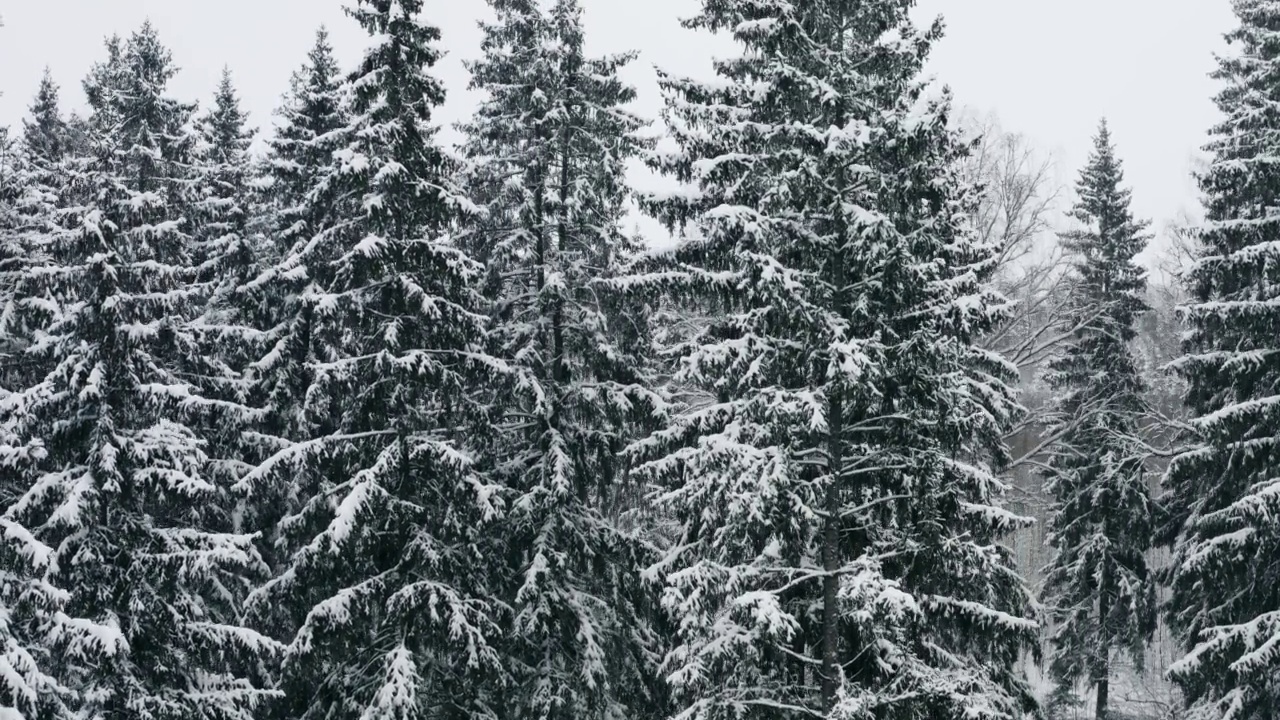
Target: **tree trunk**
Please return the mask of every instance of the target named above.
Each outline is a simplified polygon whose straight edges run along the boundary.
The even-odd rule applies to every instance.
[[[1110,611],[1109,584],[1109,574],[1104,564],[1099,595],[1099,646],[1098,650],[1100,657],[1096,670],[1095,680],[1096,684],[1096,697],[1095,720],[1106,720],[1109,695],[1109,674],[1110,644],[1106,629],[1108,616]]]
[[[822,696],[825,709],[830,711],[834,705],[838,684],[838,624],[839,549],[840,497],[840,472],[843,462],[842,434],[843,402],[838,389],[833,389],[833,397],[829,400],[828,413],[828,449],[830,478],[825,501],[826,516],[822,544],[822,560],[825,573],[823,585],[822,641]]]
[[[1109,690],[1109,680],[1105,677],[1098,681],[1096,701],[1095,720],[1106,720]]]

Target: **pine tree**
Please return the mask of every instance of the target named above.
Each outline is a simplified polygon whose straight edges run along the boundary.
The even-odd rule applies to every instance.
[[[499,365],[483,353],[484,321],[475,289],[480,270],[449,237],[453,222],[465,203],[450,185],[456,170],[435,141],[430,114],[444,99],[443,87],[429,72],[438,60],[439,30],[420,20],[421,0],[362,0],[349,11],[375,41],[342,91],[351,98],[351,121],[333,134],[338,148],[308,194],[304,217],[324,218],[257,282],[263,287],[304,283],[299,291],[272,292],[287,299],[285,332],[259,371],[304,379],[297,407],[273,409],[291,421],[281,449],[240,483],[252,503],[283,501],[292,507],[277,531],[286,556],[281,573],[257,593],[252,609],[264,625],[283,632],[288,645],[280,684],[287,697],[275,710],[277,716],[307,720],[325,718],[494,717],[501,709],[487,704],[486,679],[496,673],[502,612],[489,577],[497,551],[487,547],[486,525],[501,511],[499,490],[486,480],[473,460],[476,449],[485,445],[489,418],[479,399],[480,378]]]
[[[1176,365],[1189,386],[1187,401],[1198,443],[1173,461],[1168,472],[1170,524],[1166,537],[1177,536],[1170,580],[1169,622],[1182,640],[1187,653],[1169,669],[1191,709],[1189,717],[1216,720],[1262,720],[1280,717],[1280,494],[1280,444],[1280,404],[1274,388],[1280,376],[1276,271],[1280,254],[1280,220],[1271,208],[1280,206],[1280,169],[1274,161],[1280,150],[1280,89],[1272,80],[1280,64],[1280,50],[1273,38],[1280,21],[1280,5],[1269,0],[1238,0],[1232,4],[1241,25],[1226,36],[1237,52],[1221,59],[1215,76],[1226,84],[1215,100],[1225,119],[1213,129],[1208,149],[1213,161],[1200,178],[1207,219],[1201,231],[1201,255],[1188,275],[1192,298],[1185,315],[1190,324],[1185,355]]]
[[[671,427],[634,446],[644,473],[663,488],[656,501],[684,523],[675,547],[650,571],[666,581],[664,601],[680,629],[665,667],[686,718],[706,719],[800,715],[858,718],[1010,717],[1034,705],[1015,664],[1037,634],[1029,594],[998,537],[1023,521],[993,504],[1001,484],[991,471],[1008,455],[1000,438],[1014,407],[1009,364],[978,351],[972,340],[1000,317],[1000,301],[981,289],[992,257],[965,224],[975,196],[959,180],[958,164],[966,149],[947,128],[949,98],[927,101],[918,74],[941,25],[922,32],[911,25],[908,0],[813,2],[708,0],[687,27],[731,32],[743,53],[718,63],[715,83],[662,75],[667,124],[679,148],[655,155],[653,165],[683,183],[679,191],[649,200],[646,206],[671,225],[692,224],[665,269],[629,283],[638,291],[671,293],[710,316],[711,323],[681,347],[675,381],[700,395]]]
[[[259,246],[259,274],[238,285],[231,297],[240,314],[241,327],[252,331],[240,337],[257,350],[243,368],[248,400],[263,411],[254,428],[244,437],[246,454],[260,461],[291,444],[310,438],[312,429],[301,413],[311,376],[306,363],[312,340],[312,308],[298,299],[311,281],[307,275],[282,270],[281,263],[298,243],[307,243],[324,224],[359,213],[359,206],[339,206],[340,198],[330,191],[325,201],[309,199],[331,167],[332,157],[343,141],[338,131],[345,127],[348,117],[339,71],[325,28],[320,29],[306,63],[291,77],[291,87],[277,113],[281,123],[267,142],[267,153],[257,170],[255,217],[251,218],[251,233],[266,236]],[[281,571],[285,560],[278,533],[280,519],[297,509],[299,495],[282,486],[278,489],[288,494],[267,497],[263,488],[247,507],[246,522],[264,532],[263,553],[274,572]]]
[[[23,121],[23,138],[25,153],[28,157],[34,157],[50,165],[68,154],[71,148],[70,130],[61,113],[60,107],[59,88],[52,77],[51,71],[46,67],[36,95],[29,109],[29,117]]]
[[[1083,680],[1096,691],[1096,718],[1107,717],[1109,681],[1113,674],[1112,655],[1126,650],[1139,667],[1156,624],[1155,583],[1145,558],[1153,543],[1156,515],[1144,473],[1140,425],[1147,409],[1146,388],[1131,347],[1138,318],[1146,311],[1146,275],[1134,259],[1146,246],[1145,223],[1134,220],[1130,207],[1131,190],[1122,189],[1123,173],[1104,120],[1095,139],[1095,148],[1077,184],[1078,200],[1070,215],[1083,229],[1062,235],[1063,244],[1074,257],[1073,307],[1065,322],[1077,329],[1049,365],[1046,380],[1056,393],[1049,432],[1059,436],[1050,449],[1046,485],[1054,500],[1048,539],[1056,552],[1046,571],[1045,598],[1055,624],[1050,672],[1059,684],[1070,687]]]
[[[657,549],[636,532],[625,530],[616,514],[618,495],[627,475],[619,453],[640,431],[651,429],[666,403],[656,393],[635,340],[645,336],[643,316],[615,313],[608,284],[639,249],[619,228],[630,192],[624,177],[626,163],[642,149],[635,135],[643,123],[623,108],[636,94],[616,76],[633,55],[587,58],[578,0],[559,0],[546,9],[534,0],[490,0],[498,19],[484,26],[483,58],[472,65],[473,87],[489,95],[467,128],[472,197],[483,205],[483,218],[470,232],[465,245],[487,262],[493,306],[495,351],[516,369],[515,386],[504,392],[504,430],[494,448],[501,481],[514,498],[502,538],[512,549],[508,598],[514,612],[511,647],[515,692],[506,695],[509,714],[519,718],[654,717],[663,713],[656,667],[659,645],[653,622],[654,598],[637,571],[658,559]]]
[[[26,351],[49,371],[0,401],[1,455],[18,474],[23,492],[5,511],[6,537],[15,538],[47,597],[39,630],[53,645],[53,662],[77,717],[248,720],[268,692],[255,687],[249,670],[274,648],[269,641],[239,624],[239,600],[247,591],[250,577],[263,569],[250,537],[231,532],[225,510],[225,488],[216,485],[205,440],[197,431],[219,407],[202,399],[181,372],[184,359],[200,350],[186,326],[196,303],[188,284],[191,254],[186,230],[191,109],[164,94],[175,67],[149,24],[125,41],[108,40],[109,60],[95,67],[85,85],[94,112],[88,123],[90,156],[72,158],[69,197],[79,203],[60,208],[74,232],[53,234],[44,240],[48,265],[28,274],[18,292],[25,298],[49,297],[58,304],[36,342]]]

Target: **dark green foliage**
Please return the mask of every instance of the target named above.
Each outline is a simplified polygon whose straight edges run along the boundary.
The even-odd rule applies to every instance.
[[[1220,60],[1216,76],[1225,86],[1215,100],[1226,119],[1212,130],[1210,167],[1200,176],[1207,217],[1200,234],[1201,254],[1188,276],[1192,297],[1185,314],[1190,324],[1185,356],[1176,365],[1189,386],[1187,401],[1197,442],[1173,462],[1168,473],[1169,539],[1175,539],[1168,618],[1187,653],[1169,669],[1198,720],[1263,720],[1274,718],[1280,705],[1280,486],[1280,395],[1280,218],[1272,209],[1280,205],[1280,88],[1274,80],[1280,61],[1275,34],[1280,25],[1280,6],[1261,0],[1238,0],[1233,5],[1241,25],[1227,36],[1234,51]]]
[[[513,686],[507,711],[515,718],[662,717],[665,710],[657,668],[662,642],[655,629],[656,594],[638,572],[659,558],[659,549],[623,519],[619,501],[628,478],[621,453],[626,444],[657,424],[665,405],[645,364],[645,308],[630,305],[610,283],[621,281],[640,248],[619,229],[629,195],[624,166],[642,149],[634,134],[643,124],[623,108],[636,94],[617,77],[632,55],[596,59],[586,56],[579,2],[560,0],[547,8],[531,0],[493,0],[497,21],[485,26],[484,57],[471,66],[474,87],[489,94],[466,130],[470,195],[483,209],[464,235],[463,244],[487,264],[494,350],[515,372],[496,399],[500,433],[493,451],[496,478],[510,495],[511,510],[501,531],[509,563],[503,597],[514,610],[507,643]]]
[[[686,717],[702,720],[808,714],[837,717],[1004,717],[1034,707],[1016,664],[1036,634],[1031,600],[999,538],[1025,522],[995,505],[1000,486],[992,470],[1007,458],[1001,438],[1013,410],[1012,367],[972,345],[1001,316],[1001,305],[982,288],[992,257],[966,224],[975,196],[959,181],[958,164],[966,149],[947,128],[949,100],[928,101],[918,76],[940,25],[921,32],[909,20],[910,2],[707,0],[689,26],[731,33],[745,52],[717,63],[716,83],[662,76],[667,122],[679,148],[653,156],[653,166],[684,183],[680,191],[649,200],[646,207],[673,226],[690,226],[667,266],[633,282],[635,290],[680,299],[711,322],[672,351],[680,361],[675,381],[693,396],[692,406],[668,429],[633,447],[643,473],[663,489],[654,499],[684,523],[674,549],[649,571],[666,581],[664,603],[680,623],[677,646],[665,665]]]
[[[1047,485],[1055,503],[1049,526],[1049,542],[1057,552],[1046,571],[1045,598],[1055,625],[1050,671],[1058,683],[1071,688],[1081,681],[1106,695],[1106,685],[1115,673],[1112,655],[1126,650],[1140,668],[1146,645],[1156,627],[1156,582],[1146,562],[1157,517],[1145,475],[1141,426],[1148,414],[1147,391],[1131,346],[1139,317],[1146,312],[1146,275],[1134,259],[1146,246],[1145,224],[1132,219],[1129,190],[1122,188],[1123,176],[1105,121],[1098,131],[1094,151],[1077,184],[1078,201],[1070,214],[1082,229],[1062,235],[1073,262],[1072,306],[1064,321],[1076,330],[1049,365],[1046,380],[1055,393],[1050,431],[1058,436],[1049,451]],[[1099,699],[1099,713],[1105,712],[1105,699]]]

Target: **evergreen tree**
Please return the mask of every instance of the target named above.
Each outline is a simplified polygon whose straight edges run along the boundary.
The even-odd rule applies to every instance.
[[[346,126],[348,115],[338,67],[325,28],[320,29],[306,63],[291,78],[291,88],[277,114],[282,122],[267,144],[267,155],[262,166],[264,205],[261,231],[269,237],[262,250],[267,269],[240,287],[241,301],[260,310],[252,326],[266,333],[258,339],[266,353],[246,369],[255,386],[250,393],[265,405],[266,415],[262,421],[264,447],[272,447],[271,436],[287,442],[306,439],[305,421],[294,414],[302,407],[310,376],[305,366],[311,334],[311,308],[305,304],[289,305],[292,296],[303,292],[310,279],[303,274],[277,274],[274,267],[299,244],[308,241],[325,225],[359,212],[359,207],[339,206],[340,194],[328,191],[323,201],[311,196],[331,169],[333,153],[340,149],[343,140],[338,131]],[[258,520],[261,526],[271,528],[286,509],[281,503],[257,502],[253,506],[268,513]]]
[[[71,205],[59,209],[75,232],[53,234],[41,241],[47,264],[28,273],[19,289],[21,298],[49,298],[58,305],[27,353],[48,371],[0,401],[0,457],[17,472],[22,492],[5,510],[6,537],[14,540],[45,595],[38,630],[51,644],[58,681],[70,691],[75,717],[248,720],[265,694],[245,671],[273,649],[271,642],[239,624],[239,602],[261,564],[250,537],[232,533],[205,440],[197,431],[219,407],[202,399],[182,373],[184,359],[200,351],[185,323],[194,315],[195,295],[184,280],[191,274],[190,237],[185,233],[191,142],[188,125],[191,109],[164,94],[175,67],[150,24],[125,41],[108,40],[109,60],[95,67],[85,85],[93,110],[88,126],[90,155],[69,160]]]
[[[351,121],[332,135],[339,146],[307,195],[305,217],[324,219],[255,283],[287,302],[283,336],[257,371],[305,379],[296,407],[272,409],[290,420],[279,450],[239,484],[254,505],[282,498],[290,510],[277,531],[286,556],[282,571],[255,595],[254,615],[288,641],[281,683],[287,697],[276,709],[277,716],[305,720],[325,718],[467,718],[495,716],[501,708],[489,705],[485,678],[496,671],[503,612],[490,577],[496,551],[488,548],[487,524],[501,511],[501,496],[473,462],[476,449],[485,445],[489,419],[476,388],[496,362],[482,352],[485,329],[477,293],[478,267],[457,248],[449,233],[463,200],[450,186],[456,169],[436,143],[430,117],[445,93],[430,71],[439,58],[439,30],[420,19],[421,0],[362,0],[349,11],[374,41],[343,91],[351,97]]]
[[[216,422],[200,430],[219,459],[216,466],[220,481],[232,486],[270,452],[256,440],[264,420],[256,385],[247,369],[250,362],[258,358],[269,337],[268,329],[277,308],[270,306],[260,294],[248,291],[245,286],[264,270],[267,240],[262,236],[262,199],[254,185],[256,179],[250,149],[255,132],[247,127],[247,115],[241,108],[229,71],[225,69],[210,110],[196,122],[193,191],[195,281],[203,301],[201,314],[190,326],[202,351],[188,360],[188,372],[205,395],[221,402],[223,411],[212,418]],[[235,512],[243,522],[243,506]]]
[[[255,277],[258,253],[248,227],[253,213],[251,187],[253,176],[249,151],[255,132],[247,127],[247,115],[241,108],[229,71],[224,69],[211,109],[198,123],[198,143],[196,155],[196,178],[197,258],[203,262],[201,279],[216,278],[214,296],[219,297]]]
[[[60,110],[59,88],[54,81],[50,70],[46,68],[36,95],[29,109],[29,117],[23,120],[23,138],[25,153],[29,158],[36,158],[44,164],[51,166],[68,154],[71,144],[70,129]]]
[[[53,673],[54,662],[44,636],[60,605],[58,589],[41,581],[47,571],[51,551],[14,519],[11,509],[23,494],[23,468],[26,453],[10,450],[12,438],[0,424],[0,718],[7,720],[68,719],[68,709],[64,704],[65,688]],[[28,335],[19,331],[14,320],[15,290],[25,264],[22,212],[23,182],[18,144],[9,137],[7,128],[0,128],[0,248],[0,289],[4,297],[4,324],[0,341],[4,370],[0,390],[0,404],[9,397]]]
[[[277,113],[281,123],[268,141],[265,174],[269,182],[269,195],[272,201],[273,218],[270,224],[278,252],[287,251],[296,240],[312,236],[329,215],[325,208],[308,204],[307,199],[324,169],[329,166],[331,153],[338,148],[335,132],[346,125],[347,119],[338,66],[326,31],[323,27],[316,32],[316,40],[305,64],[291,77],[291,87]],[[310,215],[316,212],[322,213],[317,218]]]
[[[715,83],[662,76],[667,122],[679,149],[655,155],[654,166],[682,182],[681,190],[646,203],[665,222],[692,224],[664,270],[630,283],[638,289],[676,294],[712,316],[710,324],[680,348],[676,381],[701,394],[675,423],[634,447],[643,472],[664,488],[656,501],[683,521],[681,538],[652,572],[666,580],[664,603],[679,624],[678,643],[665,665],[686,719],[805,716],[860,718],[1014,717],[1035,704],[1015,666],[1038,632],[1030,597],[998,537],[1024,522],[993,504],[1002,485],[991,470],[1007,458],[1001,437],[1014,406],[1009,365],[976,349],[972,341],[1001,316],[1001,302],[981,289],[992,257],[966,224],[975,196],[959,179],[958,164],[966,149],[947,127],[949,99],[926,100],[919,72],[941,25],[920,32],[909,20],[910,0],[707,0],[687,27],[733,33],[742,55],[717,62]]]
[[[1096,691],[1096,718],[1106,718],[1113,652],[1127,650],[1139,667],[1156,624],[1155,583],[1145,559],[1153,540],[1155,513],[1144,473],[1139,426],[1147,408],[1146,388],[1131,347],[1138,318],[1145,310],[1146,273],[1133,260],[1146,246],[1145,223],[1135,221],[1130,210],[1131,191],[1121,188],[1123,173],[1104,120],[1095,139],[1095,148],[1077,184],[1078,200],[1070,215],[1083,229],[1063,235],[1063,244],[1074,256],[1073,303],[1065,322],[1077,329],[1049,365],[1046,381],[1056,391],[1050,432],[1059,435],[1049,452],[1047,486],[1054,500],[1048,538],[1056,553],[1046,571],[1045,598],[1056,627],[1051,642],[1054,650],[1050,668],[1055,681],[1070,687],[1083,680]]]
[[[1280,379],[1279,306],[1280,219],[1272,209],[1280,204],[1280,168],[1274,161],[1280,150],[1280,89],[1272,79],[1280,66],[1280,49],[1273,40],[1280,23],[1280,6],[1268,0],[1238,0],[1232,4],[1241,24],[1226,36],[1237,52],[1221,59],[1215,76],[1226,84],[1215,100],[1225,119],[1213,129],[1208,149],[1213,159],[1200,178],[1207,218],[1201,232],[1201,255],[1188,274],[1192,298],[1185,313],[1190,325],[1185,355],[1176,365],[1189,386],[1187,401],[1199,442],[1174,460],[1168,472],[1170,524],[1167,539],[1177,536],[1170,580],[1169,622],[1182,640],[1187,653],[1169,669],[1193,712],[1188,717],[1216,720],[1262,720],[1280,717],[1280,506],[1280,405],[1275,388]]]
[[[306,274],[284,270],[280,264],[297,245],[309,241],[323,224],[358,213],[358,206],[339,206],[338,202],[351,199],[329,191],[321,201],[310,197],[331,167],[333,154],[343,141],[338,131],[345,127],[348,116],[338,68],[325,28],[320,29],[306,63],[291,77],[291,87],[277,113],[281,123],[267,143],[267,154],[259,168],[255,194],[259,204],[249,230],[261,236],[258,275],[240,284],[228,298],[233,300],[242,327],[251,330],[239,336],[249,347],[257,350],[243,367],[247,399],[262,410],[255,429],[246,436],[245,451],[256,460],[264,459],[292,443],[311,437],[308,420],[301,415],[311,375],[306,364],[312,341],[312,306],[299,300],[311,280]],[[278,532],[280,519],[297,508],[300,495],[283,486],[277,488],[288,495],[264,496],[264,488],[247,507],[247,522],[266,533],[262,549],[273,571],[280,571],[285,560]]]
[[[39,264],[40,239],[59,232],[61,228],[57,209],[66,192],[66,170],[61,166],[70,149],[70,131],[59,110],[58,89],[47,69],[24,122],[21,143],[5,143],[4,160],[5,170],[0,178],[0,204],[5,208],[0,223],[4,228],[4,244],[0,252],[0,286],[4,301],[0,313],[0,328],[7,356],[0,385],[16,388],[28,381],[32,370],[21,356],[21,350],[30,342],[33,331],[44,320],[33,306],[41,299],[27,299],[27,308],[21,309],[16,304],[18,286],[28,269]]]
[[[0,304],[0,328],[5,329],[0,340],[0,357],[4,357],[6,362],[14,347],[13,331],[8,327],[12,316],[15,284],[26,261],[27,253],[24,247],[22,209],[24,179],[21,165],[19,144],[10,136],[8,127],[0,127]]]
[[[640,249],[619,227],[630,193],[624,177],[626,161],[638,155],[641,121],[623,108],[636,94],[616,76],[633,55],[587,58],[578,0],[559,0],[546,9],[535,0],[490,0],[498,19],[484,26],[483,59],[472,65],[473,87],[488,93],[467,131],[472,196],[485,210],[465,244],[488,263],[496,351],[516,369],[515,386],[505,391],[503,431],[493,449],[502,482],[514,499],[502,539],[512,548],[509,599],[514,612],[511,652],[516,692],[506,695],[511,718],[608,718],[663,714],[656,668],[660,645],[653,624],[653,597],[637,571],[657,560],[657,549],[635,530],[625,530],[616,514],[619,491],[626,476],[619,452],[642,430],[651,429],[665,402],[655,392],[638,341],[647,336],[642,312],[628,317],[612,311],[618,295],[606,285]]]

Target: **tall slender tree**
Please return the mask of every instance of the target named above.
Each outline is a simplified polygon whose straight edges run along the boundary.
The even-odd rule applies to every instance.
[[[658,559],[657,547],[619,522],[616,503],[626,472],[619,452],[639,433],[651,428],[666,404],[655,391],[638,341],[646,337],[643,312],[628,317],[612,312],[610,282],[640,249],[619,228],[630,193],[624,167],[642,149],[636,133],[643,123],[624,108],[636,95],[617,75],[634,56],[587,57],[578,0],[558,0],[547,7],[535,0],[491,0],[497,19],[484,25],[483,58],[472,65],[473,87],[488,94],[467,131],[472,196],[484,209],[465,242],[489,267],[495,351],[516,369],[495,451],[499,479],[512,493],[511,512],[502,534],[512,549],[509,600],[514,610],[511,649],[516,692],[508,696],[513,718],[635,717],[664,713],[656,667],[660,652],[653,621],[656,598],[637,571]]]
[[[674,549],[650,571],[666,581],[665,604],[679,623],[678,643],[666,666],[685,718],[775,717],[789,714],[840,717],[1009,717],[1034,705],[1015,665],[1036,634],[1031,599],[998,537],[1023,521],[995,505],[1001,483],[992,472],[1007,456],[1000,437],[1014,406],[1009,365],[975,348],[973,339],[1001,316],[1001,302],[981,289],[993,256],[965,223],[975,196],[959,180],[958,163],[966,149],[947,127],[949,99],[928,100],[918,75],[941,26],[919,31],[909,19],[910,0],[708,0],[687,27],[731,33],[743,53],[715,64],[719,79],[711,83],[662,75],[667,120],[678,149],[654,155],[654,166],[683,183],[680,191],[651,199],[646,206],[672,225],[692,224],[666,269],[630,283],[635,289],[674,294],[709,312],[711,324],[679,348],[678,381],[701,395],[672,426],[633,446],[643,472],[664,488],[656,501],[684,523]]]
[[[277,113],[280,124],[268,140],[264,174],[269,182],[269,195],[273,212],[269,224],[278,252],[285,253],[297,240],[315,233],[328,214],[325,208],[309,204],[306,199],[331,161],[330,155],[337,148],[335,132],[347,124],[346,102],[342,92],[342,80],[327,30],[322,27],[316,32],[315,42],[304,65],[292,76],[290,89]],[[323,213],[314,218],[311,213]]]
[[[1167,618],[1184,643],[1186,654],[1169,669],[1191,708],[1190,717],[1207,720],[1269,720],[1280,716],[1280,501],[1280,397],[1275,389],[1280,378],[1280,307],[1277,274],[1280,263],[1280,218],[1272,209],[1280,205],[1280,169],[1273,160],[1280,151],[1280,88],[1272,80],[1280,65],[1280,50],[1273,38],[1280,21],[1280,5],[1265,0],[1236,0],[1232,5],[1240,25],[1226,36],[1236,51],[1220,59],[1216,77],[1226,85],[1215,100],[1225,119],[1212,130],[1210,166],[1199,177],[1206,204],[1206,221],[1201,232],[1201,254],[1188,275],[1192,298],[1185,312],[1190,325],[1185,356],[1176,365],[1189,385],[1187,402],[1199,443],[1173,460],[1168,472],[1170,523],[1167,539],[1176,539]]]
[[[437,143],[431,115],[444,98],[443,86],[430,72],[440,57],[438,29],[421,19],[422,0],[361,0],[348,11],[374,41],[343,90],[351,97],[351,121],[333,134],[339,146],[307,195],[308,218],[322,217],[258,283],[305,284],[285,294],[287,333],[261,371],[293,374],[306,380],[281,449],[240,483],[249,498],[297,498],[279,527],[285,556],[282,571],[255,596],[254,613],[288,642],[281,685],[286,694],[276,716],[307,720],[326,718],[471,718],[498,715],[487,679],[497,675],[503,613],[491,575],[498,549],[489,547],[488,525],[501,511],[501,492],[479,471],[474,452],[486,442],[490,419],[479,389],[496,362],[484,353],[485,324],[476,288],[480,268],[457,248],[449,232],[464,202],[451,185],[456,169]],[[320,208],[340,208],[343,212],[321,215]]]
[[[43,581],[52,550],[32,536],[25,526],[17,522],[11,510],[25,492],[25,470],[30,456],[16,448],[21,441],[13,436],[6,425],[0,424],[0,718],[19,720],[62,719],[70,717],[65,687],[57,677],[52,650],[44,635],[60,606],[60,590]],[[7,128],[0,128],[0,290],[4,301],[3,324],[0,328],[0,361],[5,365],[0,380],[0,404],[6,399],[23,376],[19,369],[30,336],[22,325],[16,308],[23,271],[27,268],[25,230],[23,176],[19,145],[8,136]]]
[[[3,246],[0,250],[0,291],[3,295],[3,303],[0,307],[0,329],[6,354],[0,385],[7,387],[18,387],[29,381],[34,370],[20,352],[31,340],[34,330],[44,319],[34,306],[42,304],[45,298],[25,298],[25,309],[17,306],[18,287],[27,270],[40,263],[41,239],[62,231],[58,208],[66,196],[68,174],[63,164],[71,149],[70,129],[60,113],[57,87],[47,69],[24,122],[21,140],[15,144],[6,144],[4,176],[0,183],[5,189],[0,193],[6,212],[0,223],[6,228]]]
[[[303,66],[292,75],[290,88],[277,112],[279,123],[275,133],[266,141],[267,153],[258,170],[257,217],[250,218],[250,233],[265,236],[259,246],[259,274],[240,284],[227,299],[233,301],[240,320],[238,327],[257,331],[240,335],[253,356],[243,369],[248,400],[263,411],[255,430],[244,437],[246,451],[257,460],[265,459],[289,443],[309,439],[312,429],[302,411],[312,375],[307,364],[313,337],[312,305],[298,301],[312,279],[305,273],[276,273],[277,265],[300,245],[312,239],[323,226],[360,211],[357,207],[338,204],[353,198],[328,191],[321,199],[311,196],[331,170],[334,152],[345,142],[339,132],[349,120],[346,95],[326,29],[320,28]],[[264,533],[263,553],[274,570],[280,572],[286,551],[278,538],[279,520],[296,509],[301,496],[283,485],[257,491],[257,498],[246,506],[247,521]],[[276,491],[286,494],[269,497],[263,494]]]
[[[1131,191],[1122,187],[1123,173],[1104,120],[1095,138],[1095,147],[1077,184],[1078,199],[1070,215],[1082,228],[1062,236],[1064,246],[1073,256],[1073,306],[1064,321],[1077,329],[1049,365],[1046,380],[1056,393],[1052,409],[1054,424],[1048,431],[1059,436],[1049,451],[1047,486],[1054,499],[1048,538],[1056,552],[1046,571],[1045,600],[1054,621],[1052,675],[1064,687],[1084,681],[1096,691],[1096,718],[1103,720],[1107,715],[1113,653],[1126,650],[1140,668],[1157,621],[1155,581],[1145,559],[1153,543],[1156,515],[1145,474],[1140,427],[1147,412],[1146,388],[1131,347],[1138,318],[1146,311],[1146,274],[1134,259],[1147,245],[1146,224],[1135,220],[1130,209]]]
[[[224,492],[210,472],[213,461],[198,430],[218,407],[205,401],[181,372],[183,360],[199,350],[185,324],[193,315],[193,294],[186,282],[191,265],[187,223],[191,108],[168,97],[165,89],[176,68],[149,23],[125,41],[108,41],[109,60],[95,67],[85,85],[93,109],[88,136],[90,155],[71,161],[71,205],[62,209],[75,232],[52,234],[43,252],[49,263],[27,273],[19,293],[57,302],[52,318],[26,352],[49,370],[0,401],[1,455],[20,477],[22,492],[3,512],[7,539],[15,539],[51,603],[39,629],[51,643],[58,680],[69,690],[75,717],[248,720],[268,692],[253,684],[253,662],[274,649],[271,642],[239,624],[240,606],[251,576],[263,569],[250,537],[229,532]]]
[[[237,287],[255,276],[258,254],[248,225],[254,212],[252,191],[253,171],[249,152],[255,133],[247,125],[247,115],[241,108],[229,69],[224,70],[210,110],[197,123],[196,173],[195,182],[196,254],[202,265],[200,279],[217,278],[215,295]]]

